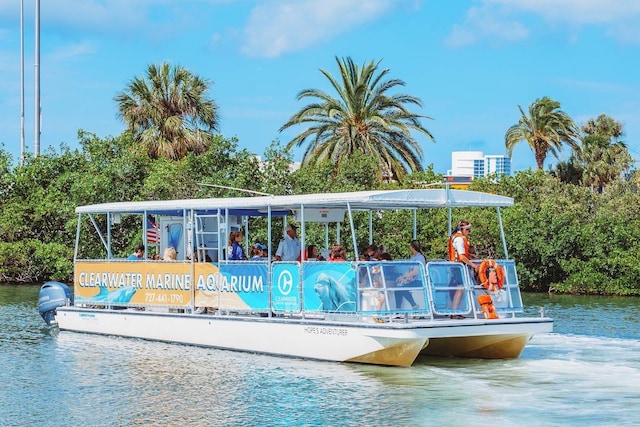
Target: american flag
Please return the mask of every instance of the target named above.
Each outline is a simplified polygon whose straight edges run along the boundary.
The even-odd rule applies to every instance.
[[[147,241],[148,243],[159,244],[160,242],[160,231],[155,223],[151,220],[147,218]]]

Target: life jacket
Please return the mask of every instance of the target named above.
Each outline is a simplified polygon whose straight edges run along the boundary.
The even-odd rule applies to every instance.
[[[490,295],[478,295],[478,301],[480,305],[482,311],[486,319],[496,319],[499,317],[496,312],[494,304],[492,299]]]
[[[480,265],[478,269],[479,279],[483,287],[489,291],[494,292],[503,288],[504,284],[505,277],[505,273],[503,267],[498,264],[493,260],[488,259],[483,261]],[[495,275],[494,282],[490,281],[490,270],[495,271]]]
[[[448,245],[448,251],[449,261],[459,261],[458,254],[453,244],[454,239],[457,237],[462,237],[464,243],[464,247],[465,251],[464,255],[468,257],[469,253],[469,244],[468,239],[464,236],[462,232],[457,232],[452,234],[449,240]]]

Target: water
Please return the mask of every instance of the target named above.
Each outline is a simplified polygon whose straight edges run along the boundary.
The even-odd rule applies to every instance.
[[[0,426],[147,426],[151,425],[232,426],[294,426],[309,425],[352,426],[461,426],[480,425],[503,426],[574,426],[637,425],[640,421],[640,322],[637,317],[640,298],[570,297],[524,295],[530,316],[542,309],[556,320],[554,333],[535,336],[518,360],[486,360],[422,358],[411,368],[400,368],[307,361],[121,338],[49,331],[39,316],[36,307],[38,287],[0,286]]]

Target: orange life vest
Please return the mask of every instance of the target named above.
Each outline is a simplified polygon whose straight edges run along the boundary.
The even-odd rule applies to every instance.
[[[478,295],[478,302],[480,303],[481,309],[486,319],[497,319],[498,317],[491,296],[487,295]]]
[[[493,260],[487,260],[489,259],[483,261],[480,265],[478,269],[479,278],[481,283],[484,288],[490,291],[494,292],[498,290],[503,288],[504,284],[505,277],[505,273],[503,267],[498,264]],[[496,276],[493,282],[490,280],[489,273],[491,269],[495,271]]]
[[[462,232],[457,232],[452,234],[449,240],[448,247],[448,255],[450,261],[459,261],[458,254],[453,244],[454,239],[457,237],[462,237],[464,244],[464,248],[465,252],[464,254],[468,259],[469,251],[469,244],[468,239],[464,236]]]

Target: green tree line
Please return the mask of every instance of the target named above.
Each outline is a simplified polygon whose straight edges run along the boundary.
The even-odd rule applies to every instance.
[[[424,154],[412,131],[434,138],[420,121],[430,117],[412,112],[409,107],[422,107],[420,98],[389,92],[406,84],[372,61],[359,66],[350,58],[336,60],[340,76],[321,70],[336,95],[317,89],[301,90],[297,99],[316,99],[296,113],[280,128],[306,127],[284,147],[278,140],[268,143],[261,162],[254,153],[238,148],[238,140],[215,133],[219,123],[217,104],[207,95],[210,82],[180,67],[149,65],[145,77],[135,77],[114,99],[127,130],[118,137],[103,138],[80,130],[76,150],[64,145],[14,166],[10,154],[0,148],[0,282],[39,282],[49,279],[68,281],[72,278],[73,250],[76,226],[75,206],[113,201],[237,196],[237,191],[207,185],[213,184],[279,194],[407,188],[442,182],[443,177],[433,172],[432,165],[423,171]],[[578,127],[555,100],[545,97],[535,100],[526,111],[518,106],[522,118],[505,132],[505,147],[510,154],[517,143],[527,142],[535,156],[537,171],[527,170],[511,176],[474,180],[470,188],[514,197],[516,204],[502,213],[509,244],[509,257],[517,260],[521,285],[525,290],[628,295],[640,295],[637,271],[639,203],[636,174],[631,172],[632,160],[622,139],[623,125],[604,114]],[[374,219],[374,236],[394,257],[408,257],[407,242],[412,239],[407,212],[390,212]],[[492,212],[460,209],[453,213],[474,223],[473,242],[481,258],[505,258]],[[447,240],[445,211],[418,214],[419,237],[428,258],[444,258]],[[541,169],[548,154],[558,157],[563,145],[572,149],[568,160],[559,162],[552,172]],[[292,148],[306,145],[301,168],[291,173]],[[258,220],[251,224],[252,239],[266,241],[266,226]],[[361,224],[358,242],[367,242],[368,217],[356,217]],[[122,241],[139,242],[143,237],[133,224]],[[321,241],[322,229],[308,228],[309,241]],[[125,256],[132,247],[122,247],[116,256]]]
[[[337,172],[329,160],[288,173],[292,154],[276,140],[269,145],[260,164],[254,154],[238,147],[238,141],[218,136],[203,154],[190,153],[179,160],[151,159],[127,132],[116,138],[102,139],[90,133],[80,132],[79,148],[73,149],[63,146],[57,151],[50,150],[37,158],[28,157],[23,166],[13,166],[10,154],[0,149],[0,177],[2,192],[0,202],[0,281],[5,282],[40,282],[50,279],[71,281],[73,271],[73,252],[77,220],[75,206],[109,201],[238,196],[242,193],[203,185],[208,183],[278,194],[348,191],[418,187],[426,182],[441,182],[442,178],[430,168],[410,174],[403,183],[381,181],[371,174],[376,159],[355,153],[348,165]],[[583,185],[563,182],[558,176],[547,171],[526,170],[509,177],[473,180],[470,189],[513,196],[516,204],[502,211],[510,258],[516,259],[521,286],[526,290],[601,294],[640,295],[640,268],[638,261],[640,246],[640,197],[632,180],[618,179],[599,192]],[[407,244],[412,238],[409,213],[389,213],[383,218],[374,218],[374,236],[395,258],[408,257]],[[469,219],[475,226],[471,239],[481,258],[504,257],[492,212],[470,209],[456,209],[453,217]],[[446,212],[420,212],[418,216],[419,237],[428,258],[443,258],[446,248]],[[266,230],[257,223],[251,229],[254,239],[266,241]],[[131,246],[143,238],[135,225],[130,234]],[[310,241],[321,241],[321,231],[309,227]],[[360,242],[366,242],[367,218],[362,217]],[[118,256],[126,256],[132,247],[121,247]]]

